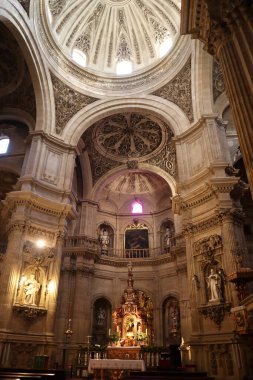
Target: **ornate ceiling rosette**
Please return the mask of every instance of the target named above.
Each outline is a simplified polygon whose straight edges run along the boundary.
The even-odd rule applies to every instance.
[[[180,16],[181,0],[40,0],[34,2],[35,18],[35,27],[46,56],[59,75],[63,75],[65,79],[71,81],[70,77],[74,75],[76,86],[82,82],[82,89],[86,89],[91,91],[95,88],[103,94],[110,91],[117,92],[121,96],[123,88],[130,91],[145,87],[158,87],[158,81],[170,80],[184,64],[190,53],[190,38],[186,36],[180,36]],[[131,64],[131,72],[121,74],[117,71],[118,63],[127,62]]]
[[[160,151],[164,144],[168,133],[165,124],[158,120],[152,116],[148,116],[136,113],[122,113],[120,114],[116,114],[100,121],[94,126],[93,135],[93,140],[98,151],[104,156],[111,159],[125,163],[131,159],[137,159],[142,162],[152,156],[159,151]]]

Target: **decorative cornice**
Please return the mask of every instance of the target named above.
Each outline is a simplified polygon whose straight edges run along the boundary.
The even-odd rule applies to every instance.
[[[72,208],[70,204],[58,203],[42,197],[38,195],[28,191],[25,192],[21,191],[14,191],[7,194],[5,202],[9,209],[13,211],[20,206],[24,206],[32,210],[48,215],[56,217],[66,217],[70,213]]]
[[[242,210],[238,209],[234,208],[236,209],[225,209],[217,210],[215,214],[211,217],[207,219],[205,219],[200,222],[195,224],[191,223],[186,224],[184,227],[183,232],[184,236],[196,234],[210,229],[215,226],[220,225],[227,221],[231,222],[236,223],[240,226],[243,222],[244,218],[244,214]]]
[[[191,57],[190,57],[183,68],[180,71],[170,82],[152,94],[173,102],[181,108],[184,112],[190,121],[192,123],[194,119],[193,112],[192,100],[191,81]]]

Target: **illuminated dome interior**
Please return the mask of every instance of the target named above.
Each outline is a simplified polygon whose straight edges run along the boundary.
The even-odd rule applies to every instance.
[[[124,75],[143,71],[151,67],[172,51],[179,34],[180,10],[180,0],[174,0],[68,0],[48,0],[47,5],[48,22],[53,36],[60,49],[77,65],[98,73],[116,75]]]

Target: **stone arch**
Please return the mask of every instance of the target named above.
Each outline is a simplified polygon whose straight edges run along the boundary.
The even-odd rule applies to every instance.
[[[25,12],[22,6],[14,0],[11,0],[7,2],[1,2],[0,7],[0,21],[5,25],[15,38],[25,58],[31,77],[35,94],[36,102],[36,121],[35,130],[42,130],[45,132],[50,132],[50,129],[54,124],[52,109],[50,106],[53,101],[51,81],[50,79],[49,72],[45,66],[33,34],[29,25],[29,21]]]
[[[78,112],[67,124],[63,132],[62,137],[64,140],[72,145],[76,146],[80,138],[85,131],[96,122],[108,116],[121,112],[136,111],[140,111],[152,113],[170,126],[175,136],[178,135],[187,130],[190,126],[190,122],[184,113],[178,106],[171,102],[153,95],[148,95],[144,98],[140,97],[134,98],[125,98],[102,100],[93,103]]]

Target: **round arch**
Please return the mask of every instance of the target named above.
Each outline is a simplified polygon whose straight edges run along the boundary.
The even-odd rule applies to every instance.
[[[0,21],[5,25],[15,38],[25,58],[31,77],[34,89],[36,101],[36,122],[35,129],[44,131],[45,132],[50,132],[50,128],[54,126],[53,114],[51,105],[53,101],[53,94],[49,72],[45,66],[33,34],[29,25],[29,20],[25,11],[21,4],[16,1],[12,0],[7,1],[3,0],[0,5]]]
[[[170,126],[174,134],[175,135],[179,135],[185,131],[190,127],[190,123],[187,117],[179,107],[173,103],[161,98],[152,95],[148,95],[144,98],[142,97],[101,100],[91,104],[81,110],[75,115],[72,118],[67,124],[62,135],[64,141],[74,146],[76,146],[83,133],[91,126],[98,121],[113,114],[121,112],[136,112],[140,111],[152,113]]]
[[[142,170],[148,172],[158,175],[166,181],[170,188],[173,196],[176,194],[176,180],[170,174],[166,172],[162,169],[156,166],[149,164],[144,163],[140,163],[138,169],[140,171]],[[119,173],[123,173],[128,171],[125,164],[121,166],[116,168],[111,169],[106,176],[107,177],[104,176],[98,180],[94,186],[90,195],[89,195],[91,199],[95,201],[97,192],[104,186],[106,182],[114,176],[118,175]]]

